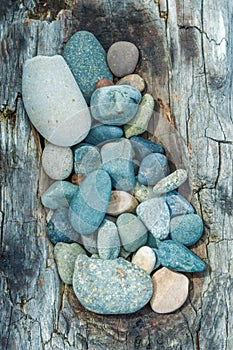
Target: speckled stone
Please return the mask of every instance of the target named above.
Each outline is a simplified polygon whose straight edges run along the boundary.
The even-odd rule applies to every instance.
[[[154,109],[154,101],[153,97],[149,94],[145,94],[142,98],[142,99],[137,112],[134,118],[124,126],[124,130],[126,138],[128,138],[141,134],[147,130],[148,129],[148,125],[153,113]]]
[[[81,235],[81,240],[82,244],[87,251],[88,252],[91,254],[98,254],[97,241],[97,236],[98,232],[97,229],[94,233],[86,235]]]
[[[78,187],[67,181],[56,181],[42,194],[41,199],[43,206],[54,210],[60,208],[64,207],[68,207],[74,195],[78,190]]]
[[[160,239],[166,239],[169,233],[170,213],[168,207],[166,203],[165,198],[161,197],[157,197],[143,202],[137,207],[136,212],[139,217],[145,225],[155,238]]]
[[[79,188],[80,190],[76,192],[70,204],[69,213],[69,217],[71,224],[75,230],[81,234],[90,234],[97,230],[105,216],[109,202],[111,194],[111,180],[109,176],[105,171],[101,170],[97,170],[87,175],[87,176],[80,186]]]
[[[170,231],[171,237],[172,239],[181,243],[187,246],[191,246],[198,242],[198,241],[201,237],[203,233],[203,229],[204,227],[202,219],[197,215],[195,214],[188,214],[190,215],[185,215],[177,216],[171,219],[170,226]]]
[[[180,186],[186,181],[187,177],[187,171],[183,169],[178,169],[166,177],[161,180],[157,183],[156,184],[153,189],[154,193],[158,195],[167,193],[174,190]]]
[[[142,185],[152,186],[165,177],[169,174],[169,168],[167,158],[163,155],[159,153],[152,153],[145,157],[142,161],[139,170],[138,175],[138,179],[139,183],[144,184]]]
[[[166,201],[168,205],[170,211],[171,217],[174,216],[185,214],[192,214],[194,213],[194,209],[192,205],[181,195],[176,191],[172,191],[172,192],[167,193],[166,197]]]
[[[104,124],[111,125],[122,125],[130,121],[134,117],[138,110],[139,104],[141,100],[141,93],[136,89],[130,86],[124,85],[120,86],[110,86],[95,90],[91,98],[90,104],[92,117],[97,120]]]
[[[64,48],[63,55],[73,74],[75,79],[81,90],[87,102],[89,103],[92,94],[96,87],[96,85],[101,79],[105,79],[112,80],[113,78],[111,73],[108,67],[106,59],[106,53],[104,49],[100,43],[92,33],[85,31],[79,31],[74,34],[66,44]]]
[[[201,272],[205,270],[206,266],[204,262],[197,256],[181,243],[170,240],[160,241],[158,248],[158,257],[160,261],[162,266],[166,267],[172,270],[183,272]]]
[[[89,110],[85,100],[70,70],[62,56],[57,55],[53,56],[37,56],[30,59],[25,62],[23,70],[22,92],[24,104],[28,115],[32,123],[40,134],[47,140],[53,144],[64,147],[74,145],[82,141],[87,135],[91,126],[91,118]]]
[[[96,85],[96,89],[108,86],[113,86],[114,84],[111,80],[105,79],[101,79],[101,81],[100,79]]]
[[[134,150],[135,154],[135,159],[139,160],[140,163],[146,156],[147,156],[152,153],[159,153],[164,154],[164,150],[162,146],[151,141],[143,138],[139,136],[134,136],[130,138],[130,141]]]
[[[120,127],[108,125],[98,124],[96,124],[96,125],[92,127],[86,139],[84,140],[88,143],[94,145],[98,145],[108,140],[121,138],[123,135],[123,131]]]
[[[121,214],[126,212],[131,213],[135,213],[138,202],[132,195],[127,192],[123,191],[112,191],[110,200],[109,205],[107,210],[107,214],[109,214],[113,216],[117,216]]]
[[[119,216],[116,223],[117,225],[120,238],[122,245],[125,250],[130,252],[134,252],[139,248],[145,244],[147,240],[147,234],[148,230],[145,226],[137,216],[130,213],[124,213]]]
[[[101,163],[101,159],[99,151],[95,146],[84,143],[82,143],[78,145],[73,149],[74,153],[74,170],[76,174],[81,174],[86,175],[96,170],[100,167]]]
[[[123,139],[123,138],[116,141],[105,144],[101,149],[102,165],[102,169],[108,172],[111,177],[113,187],[118,190],[128,191],[134,188],[136,181],[132,159],[133,155],[133,150],[130,143],[127,139]]]
[[[152,187],[143,185],[138,182],[137,182],[133,190],[133,195],[139,202],[143,202],[148,200],[149,199],[156,197],[156,196],[153,191],[153,189]]]
[[[134,72],[135,69],[139,58],[139,53],[138,49],[133,43],[125,41],[120,41],[113,44],[112,44],[108,51],[107,56],[107,61],[110,69],[115,76],[119,77],[123,77]]]
[[[57,265],[59,274],[62,281],[66,284],[72,284],[75,262],[76,258],[81,254],[86,254],[85,251],[79,244],[75,243],[69,244],[60,242],[55,245],[54,250],[54,255]]]
[[[75,266],[73,278],[73,288],[76,295],[81,304],[87,309],[98,314],[126,314],[135,312],[143,307],[150,299],[153,293],[152,282],[150,276],[140,268],[121,258],[111,260],[95,259],[91,259],[84,255],[79,255],[75,263]]]
[[[116,84],[117,85],[129,85],[136,88],[137,89],[141,92],[145,89],[145,82],[143,78],[142,78],[137,74],[130,74],[120,79]]]
[[[189,290],[189,279],[184,275],[170,270],[166,268],[162,268],[153,274],[152,278],[153,286],[153,295],[150,302],[151,307],[154,312],[162,314],[170,313],[175,311],[181,307],[185,302],[188,296]]]
[[[132,259],[132,263],[136,265],[144,270],[149,274],[152,272],[156,262],[156,258],[154,253],[152,249],[151,248],[147,246],[142,246],[144,247],[139,248],[135,255],[134,255]]]
[[[79,186],[80,186],[82,182],[83,182],[86,177],[86,175],[82,174],[73,174],[71,178],[72,185],[73,184]]]
[[[113,222],[108,220],[104,220],[98,231],[97,245],[98,251],[100,258],[105,259],[115,259],[119,256],[120,248],[121,245],[117,227]]]

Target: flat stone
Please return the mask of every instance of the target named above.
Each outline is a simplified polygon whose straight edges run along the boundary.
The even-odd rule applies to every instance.
[[[138,179],[139,183],[144,184],[142,185],[152,186],[165,177],[169,174],[169,168],[167,158],[163,155],[159,153],[152,153],[145,157],[142,161],[139,170],[138,175]]]
[[[149,186],[147,186],[143,185],[138,182],[137,182],[133,190],[133,195],[139,202],[143,202],[148,200],[149,199],[156,197],[155,193],[153,191],[153,187]]]
[[[60,242],[55,245],[54,250],[54,255],[57,265],[59,274],[62,281],[66,284],[72,284],[75,262],[76,258],[81,254],[87,255],[85,251],[79,244],[75,243],[69,244]]]
[[[60,208],[64,207],[68,207],[74,195],[79,189],[78,187],[67,181],[56,181],[42,194],[41,199],[43,206],[54,210]]]
[[[170,211],[171,217],[184,214],[192,214],[194,213],[194,209],[192,205],[181,195],[176,191],[172,191],[172,192],[167,193],[166,197],[166,201],[168,205]]]
[[[111,125],[122,125],[130,121],[134,117],[138,110],[139,104],[141,100],[141,93],[136,89],[130,86],[123,85],[121,86],[110,86],[101,88],[96,90],[92,95],[90,103],[92,117],[97,120],[104,124]]]
[[[83,182],[86,177],[86,175],[82,174],[73,174],[71,178],[72,185],[73,184],[79,186],[80,186],[82,182]]]
[[[153,311],[162,314],[170,313],[175,311],[183,305],[187,299],[189,291],[189,279],[184,275],[170,270],[164,267],[153,274],[152,280],[153,284],[153,288],[154,292],[150,302],[151,307]]]
[[[123,130],[119,127],[110,125],[96,124],[91,129],[88,135],[85,140],[88,143],[94,145],[98,145],[106,141],[113,139],[117,139],[122,137],[123,135]]]
[[[164,154],[165,151],[164,150],[162,146],[151,141],[143,138],[139,136],[132,136],[130,139],[130,141],[135,153],[135,159],[136,159],[140,162],[147,156],[152,153],[159,153]]]
[[[87,176],[80,186],[78,191],[75,194],[70,204],[69,212],[69,216],[71,224],[75,230],[81,234],[90,234],[97,230],[105,216],[109,202],[111,194],[111,180],[109,176],[105,171],[101,170],[97,170],[87,175]]]
[[[98,254],[97,241],[97,236],[98,232],[97,230],[91,234],[85,235],[81,235],[81,240],[82,244],[87,251],[88,252],[91,254]]]
[[[119,77],[123,77],[134,72],[135,69],[139,58],[139,53],[138,49],[133,43],[125,41],[119,41],[111,45],[108,51],[107,56],[107,61],[110,69],[115,76]]]
[[[94,91],[99,80],[103,79],[107,79],[112,81],[113,77],[108,67],[106,59],[107,56],[105,50],[97,39],[92,33],[85,31],[78,31],[73,35],[65,45],[64,50],[62,54],[70,68],[73,74],[75,79],[81,90],[87,102],[89,103],[91,96]]]
[[[25,109],[32,123],[39,133],[47,140],[53,144],[64,147],[74,145],[82,141],[87,135],[91,126],[91,118],[87,104],[70,70],[62,56],[56,55],[54,56],[37,56],[26,61],[23,68],[22,92]]]
[[[137,311],[147,304],[151,297],[153,292],[152,283],[150,276],[145,271],[129,262],[121,258],[111,260],[95,259],[91,259],[84,255],[79,255],[75,263],[75,266],[73,278],[73,289],[78,299],[83,306],[90,311],[100,314],[124,314],[133,313]]]
[[[113,86],[114,84],[111,80],[105,79],[101,79],[96,85],[96,89],[108,86]]]
[[[136,88],[137,89],[141,92],[145,89],[145,83],[144,79],[137,74],[130,74],[126,76],[117,81],[116,85],[129,85]]]
[[[148,230],[142,222],[137,216],[130,213],[124,213],[119,216],[116,223],[117,225],[120,238],[122,245],[125,250],[130,252],[134,252],[139,248],[145,244],[147,240],[147,234]]]
[[[109,205],[107,210],[107,214],[109,214],[113,216],[117,216],[121,214],[126,212],[131,213],[135,213],[138,202],[132,195],[127,192],[123,191],[112,191],[110,200]]]
[[[188,175],[187,176],[187,171],[183,169],[178,169],[172,173],[165,178],[164,178],[157,183],[156,184],[153,189],[154,193],[158,195],[164,194],[166,193],[174,190],[183,184],[186,180]]]
[[[158,198],[153,198],[143,202],[138,205],[136,212],[139,217],[144,224],[153,235],[156,239],[166,239],[169,233],[170,213],[168,207],[166,203],[165,198],[161,197],[156,197]]]
[[[136,265],[144,270],[149,274],[152,272],[156,262],[156,258],[154,253],[152,249],[151,248],[147,246],[142,246],[144,247],[139,248],[135,255],[134,255],[132,259],[132,263]]]
[[[97,247],[100,258],[105,259],[115,259],[119,256],[121,243],[120,244],[120,240],[117,227],[113,222],[108,220],[104,220],[98,231]]]
[[[74,153],[74,170],[76,174],[81,174],[86,175],[96,170],[100,167],[101,163],[101,157],[99,151],[95,146],[84,143],[82,143],[78,145],[73,149]]]
[[[170,234],[172,239],[181,243],[187,246],[191,246],[198,242],[198,241],[201,237],[202,236],[204,227],[202,219],[197,215],[195,214],[188,214],[190,215],[185,215],[177,216],[171,219],[170,226]]]

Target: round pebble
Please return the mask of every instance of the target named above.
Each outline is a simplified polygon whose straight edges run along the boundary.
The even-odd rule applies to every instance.
[[[128,192],[122,191],[112,191],[110,200],[109,205],[106,213],[115,216],[117,216],[121,214],[126,212],[130,213],[134,213],[138,204],[138,202],[135,197],[134,197],[130,194]]]
[[[137,74],[130,74],[120,79],[116,84],[117,85],[129,85],[134,87],[140,91],[141,93],[145,88],[145,82],[143,78],[142,78]]]
[[[171,238],[187,246],[195,245],[202,235],[204,226],[203,227],[203,222],[202,220],[198,215],[194,214],[188,214],[190,215],[185,215],[177,216],[171,219],[170,226],[170,230]]]
[[[156,258],[154,253],[152,249],[151,248],[147,246],[144,246],[140,248],[133,257],[131,262],[144,270],[149,274],[152,272],[156,262]]]
[[[114,85],[113,82],[107,79],[103,79],[99,80],[99,81],[96,86],[96,89],[108,86],[110,86]]]

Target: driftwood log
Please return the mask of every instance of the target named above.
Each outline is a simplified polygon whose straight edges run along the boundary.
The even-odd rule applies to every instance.
[[[5,350],[63,350],[86,349],[93,350],[136,349],[229,350],[233,349],[233,294],[232,271],[233,251],[232,247],[233,221],[232,187],[233,99],[232,91],[233,51],[233,8],[229,0],[143,0],[46,0],[1,0],[0,7],[0,160],[1,164],[0,179],[1,226],[0,293],[1,316],[0,321],[0,349]],[[170,124],[175,126],[187,146],[193,176],[192,185],[192,203],[205,222],[205,233],[201,241],[193,250],[207,262],[208,268],[205,273],[189,275],[191,282],[190,298],[181,310],[169,315],[160,315],[153,313],[148,306],[133,315],[115,316],[99,316],[84,310],[75,298],[72,289],[63,285],[60,281],[54,260],[52,246],[46,236],[46,214],[40,202],[40,197],[45,181],[40,169],[43,140],[30,124],[22,103],[21,87],[22,65],[25,60],[36,55],[51,55],[60,53],[64,44],[74,32],[83,28],[94,33],[106,49],[116,40],[128,40],[134,42],[141,51],[139,72],[147,81],[147,91],[153,95],[157,105],[157,114],[162,115]]]

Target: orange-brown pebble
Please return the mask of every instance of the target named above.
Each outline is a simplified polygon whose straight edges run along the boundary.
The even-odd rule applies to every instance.
[[[96,89],[108,86],[110,86],[114,85],[113,82],[107,79],[102,79],[97,83],[96,88]]]
[[[71,180],[71,182],[75,185],[80,186],[83,181],[84,180],[86,176],[83,174],[73,174]]]

